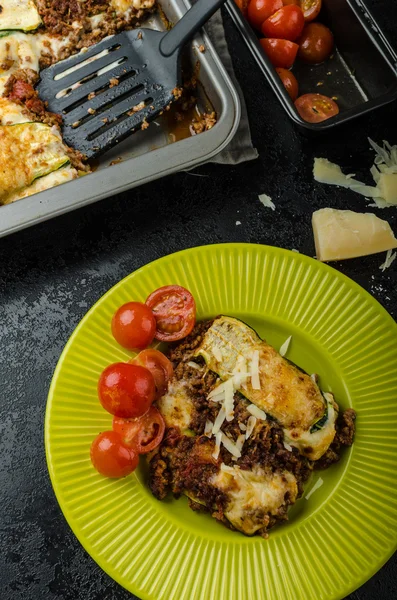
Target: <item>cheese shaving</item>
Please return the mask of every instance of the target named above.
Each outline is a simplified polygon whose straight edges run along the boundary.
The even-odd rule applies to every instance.
[[[208,420],[207,420],[205,424],[204,435],[208,436],[206,437],[211,437],[214,424],[212,421]]]
[[[230,467],[224,463],[221,463],[220,468],[221,471],[234,475],[235,473],[235,471],[233,467]]]
[[[292,452],[292,446],[284,441],[283,444],[284,448],[288,451]]]
[[[251,385],[253,389],[260,390],[261,388],[259,374],[259,351],[255,350],[252,354],[250,363]]]
[[[226,413],[224,407],[222,406],[215,420],[214,424],[212,428],[212,434],[216,434],[219,432],[222,425],[226,418]]]
[[[284,357],[288,351],[292,337],[293,336],[289,336],[285,342],[284,342],[280,348],[279,353],[282,357]]]
[[[246,425],[242,423],[239,423],[239,427],[242,432],[245,432],[247,429]]]
[[[274,211],[275,211],[276,207],[271,198],[271,197],[266,194],[262,194],[258,196],[259,200],[265,207],[270,208]]]
[[[247,421],[247,426],[246,430],[245,439],[248,439],[251,435],[255,427],[257,422],[257,418],[254,416],[250,416]]]
[[[240,455],[241,453],[241,451],[246,439],[246,437],[244,434],[240,434],[237,439],[236,444],[237,449],[240,451]]]
[[[395,259],[397,255],[396,251],[392,253],[392,250],[388,250],[386,254],[386,257],[384,263],[381,264],[379,268],[384,272],[387,268],[389,268]]]
[[[220,451],[220,446],[221,442],[222,434],[221,432],[218,432],[215,437],[215,446],[213,454],[212,452],[212,457],[216,460],[218,459]]]
[[[226,420],[230,422],[234,417],[234,388],[233,381],[234,380],[230,379],[225,382],[225,396],[223,405],[226,413]]]
[[[313,493],[322,486],[324,482],[322,478],[320,477],[317,481],[313,487],[308,493],[305,497],[306,499],[307,501]]]
[[[241,457],[241,452],[233,441],[227,436],[223,433],[221,435],[221,441],[226,450],[230,452],[230,454],[231,454],[237,458]]]
[[[188,361],[187,364],[189,367],[199,370],[201,370],[202,367],[196,363],[192,361]]]
[[[247,408],[248,411],[255,417],[260,420],[266,420],[267,418],[266,413],[255,405],[256,404],[249,404]]]
[[[310,375],[310,377],[315,384],[317,384],[318,380],[318,375],[315,373],[314,373]]]

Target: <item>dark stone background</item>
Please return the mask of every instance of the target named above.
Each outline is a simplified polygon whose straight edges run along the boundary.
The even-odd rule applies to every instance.
[[[197,170],[200,175],[181,173],[124,193],[0,240],[0,340],[0,444],[1,452],[0,475],[0,596],[2,600],[80,599],[95,600],[125,600],[132,597],[103,573],[82,548],[70,530],[55,499],[47,473],[44,450],[43,426],[46,398],[52,374],[61,351],[71,333],[88,308],[114,284],[133,270],[159,257],[184,248],[213,242],[246,241],[295,248],[309,255],[314,254],[310,217],[313,210],[325,206],[365,211],[365,199],[346,190],[314,184],[311,173],[314,156],[325,156],[367,180],[372,157],[366,137],[397,143],[396,104],[381,109],[321,138],[307,139],[290,124],[238,35],[227,18],[227,32],[238,78],[245,90],[254,143],[260,154],[258,161],[234,167],[208,165]],[[378,270],[385,254],[345,262],[335,266],[367,289],[397,319],[397,261],[385,274]],[[397,596],[396,555],[364,586],[350,596],[351,600],[392,600]],[[397,51],[397,2],[393,0],[367,0],[375,15]],[[271,196],[277,206],[276,213],[263,207],[256,196],[264,192]],[[397,230],[397,211],[375,211]]]

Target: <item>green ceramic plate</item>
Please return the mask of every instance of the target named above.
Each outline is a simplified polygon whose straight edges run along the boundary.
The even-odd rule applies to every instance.
[[[397,547],[397,499],[395,479],[397,470],[397,325],[381,306],[358,285],[331,268],[300,254],[276,248],[249,244],[222,244],[191,249],[165,257],[136,271],[107,292],[84,317],[69,340],[58,363],[49,392],[45,428],[45,438],[48,466],[55,492],[66,519],[85,549],[111,577],[140,598],[162,600],[330,600],[342,598],[375,574]],[[100,406],[95,392],[98,378],[105,365],[131,356],[113,340],[109,326],[113,312],[129,299],[144,300],[153,289],[166,284],[180,284],[190,289],[196,299],[199,319],[223,313],[239,317],[251,325],[277,349],[291,333],[293,335],[288,357],[309,372],[318,372],[323,389],[332,390],[342,408],[354,407],[358,412],[356,440],[337,465],[312,477],[306,488],[306,496],[320,475],[324,483],[308,498],[301,498],[290,512],[290,521],[272,530],[269,539],[249,538],[228,530],[209,517],[189,510],[185,499],[158,502],[147,489],[144,465],[131,476],[120,480],[105,479],[93,470],[89,457],[90,442],[101,431],[111,428],[111,417]]]

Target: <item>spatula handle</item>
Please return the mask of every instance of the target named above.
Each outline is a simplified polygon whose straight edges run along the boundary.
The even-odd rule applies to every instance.
[[[166,57],[171,56],[174,52],[182,47],[188,39],[192,37],[200,28],[205,23],[209,20],[209,19],[226,0],[198,0],[162,39],[159,46],[160,52]]]

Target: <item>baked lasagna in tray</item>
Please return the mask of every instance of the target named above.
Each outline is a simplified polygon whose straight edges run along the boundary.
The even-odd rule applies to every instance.
[[[161,501],[170,493],[187,495],[192,510],[204,510],[226,525],[247,535],[257,534],[267,537],[269,528],[280,521],[286,520],[288,508],[303,494],[303,487],[314,468],[326,468],[339,460],[341,448],[353,443],[355,412],[351,409],[341,412],[332,394],[321,391],[314,376],[308,375],[259,338],[255,331],[238,319],[223,316],[198,324],[188,338],[169,349],[169,357],[176,368],[167,393],[156,403],[166,423],[166,433],[160,446],[149,459],[149,483],[152,493]]]
[[[139,26],[156,8],[156,0],[0,0],[0,205],[9,203],[89,173],[90,167],[79,152],[63,143],[61,132],[62,116],[49,112],[35,90],[35,86],[39,79],[39,71],[88,47],[106,37],[122,30]],[[194,100],[194,79],[190,75],[189,82],[179,102],[182,111],[190,109]],[[207,125],[209,114],[195,120],[190,133],[195,134],[214,126],[215,114]],[[176,121],[180,120],[180,115],[176,113]]]

